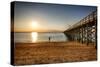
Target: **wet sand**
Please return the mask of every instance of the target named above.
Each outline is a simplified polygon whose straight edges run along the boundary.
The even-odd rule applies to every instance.
[[[19,65],[34,64],[45,64],[54,63],[58,63],[73,62],[88,61],[97,60],[97,49],[96,51],[95,46],[91,45],[81,44],[77,42],[45,42],[41,43],[15,43],[15,48],[14,53],[15,51],[14,56],[15,56],[14,59],[14,63],[15,65]]]

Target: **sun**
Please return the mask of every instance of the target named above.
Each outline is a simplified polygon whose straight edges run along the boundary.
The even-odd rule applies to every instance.
[[[36,32],[32,32],[32,42],[36,42],[38,37],[38,33]]]
[[[37,21],[33,21],[32,24],[32,28],[37,28],[38,26],[38,22]]]

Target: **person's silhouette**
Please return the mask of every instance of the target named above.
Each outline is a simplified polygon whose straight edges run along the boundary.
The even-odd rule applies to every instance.
[[[51,39],[49,36],[49,41],[50,43],[50,39]]]

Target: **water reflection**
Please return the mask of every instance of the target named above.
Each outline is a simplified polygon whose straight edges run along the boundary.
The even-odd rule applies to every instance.
[[[67,37],[63,34],[65,33],[58,33],[60,32],[56,33],[45,33],[33,32],[29,33],[31,32],[27,33],[29,32],[25,33],[24,32],[20,33],[14,33],[14,42],[18,42],[27,43],[32,43],[36,42],[34,43],[39,42],[60,42],[65,41],[63,42],[67,41]]]
[[[36,32],[32,32],[31,34],[32,38],[32,42],[36,42],[38,37],[38,33]]]

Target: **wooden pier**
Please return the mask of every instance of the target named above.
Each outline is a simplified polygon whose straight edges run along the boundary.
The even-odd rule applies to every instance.
[[[85,17],[81,20],[75,24],[71,26],[71,27],[64,31],[65,35],[67,36],[70,41],[76,41],[82,43],[86,43],[87,45],[90,44],[95,44],[97,49],[97,42],[96,44],[97,40],[96,41],[97,37],[97,11],[93,11],[92,13]]]

